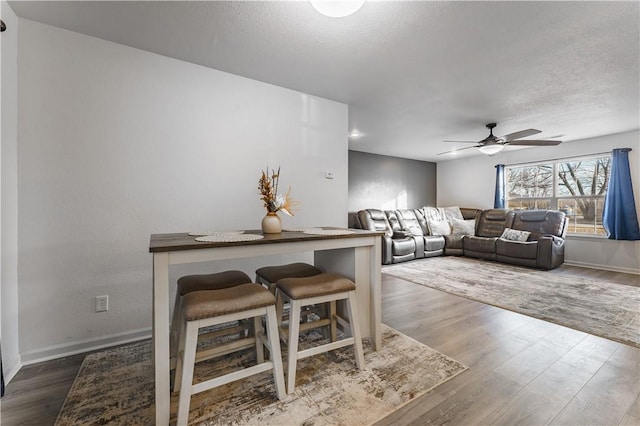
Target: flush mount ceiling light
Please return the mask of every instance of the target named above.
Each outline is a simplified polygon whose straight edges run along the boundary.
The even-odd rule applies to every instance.
[[[365,1],[366,0],[311,0],[310,3],[318,12],[326,16],[339,18],[340,17],[344,17],[352,14],[361,8]]]

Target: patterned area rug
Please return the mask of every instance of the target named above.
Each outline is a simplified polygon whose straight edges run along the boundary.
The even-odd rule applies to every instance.
[[[636,287],[561,275],[543,271],[470,258],[449,256],[416,260],[395,265],[384,266],[381,272],[418,284],[499,307],[619,342],[640,347],[640,288]]]
[[[276,400],[271,372],[262,373],[194,396],[191,403],[190,424],[203,425],[327,425],[366,425],[371,424],[432,389],[466,370],[462,364],[384,325],[382,349],[374,353],[365,342],[365,357],[366,369],[361,371],[355,367],[352,348],[345,348],[301,360],[298,364],[295,392],[283,401]],[[69,393],[55,425],[154,425],[153,374],[150,341],[145,341],[87,356]],[[250,350],[239,355],[199,363],[196,368],[196,377],[210,377],[230,368],[252,363],[256,359]],[[172,424],[176,424],[177,394],[172,396]],[[322,340],[321,334],[311,332],[304,338],[308,341]]]

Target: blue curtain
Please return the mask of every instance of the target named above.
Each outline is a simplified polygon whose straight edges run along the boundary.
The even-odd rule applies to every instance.
[[[495,166],[496,168],[496,182],[495,187],[494,208],[501,208],[501,209],[506,207],[505,196],[505,189],[506,185],[505,181],[504,168],[505,167],[503,164],[499,164]]]
[[[628,153],[632,149],[628,148],[622,149],[614,149],[612,153],[612,160],[610,176],[604,205],[603,218],[603,225],[608,235],[609,239],[622,240],[640,240],[640,231],[637,216],[629,164]]]

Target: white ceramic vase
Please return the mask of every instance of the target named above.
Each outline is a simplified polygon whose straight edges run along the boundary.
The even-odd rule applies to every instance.
[[[266,216],[262,220],[261,224],[262,232],[265,234],[272,234],[281,233],[282,229],[282,224],[280,219],[276,212],[268,212]]]

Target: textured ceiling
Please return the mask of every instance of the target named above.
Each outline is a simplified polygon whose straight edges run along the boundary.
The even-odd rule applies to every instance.
[[[434,161],[452,158],[435,154],[467,145],[441,142],[445,139],[482,140],[488,133],[483,124],[497,121],[497,136],[532,127],[543,131],[536,139],[564,134],[563,141],[568,141],[639,129],[640,123],[640,2],[512,2],[368,1],[357,13],[345,18],[327,18],[317,13],[308,2],[188,2],[9,1],[18,16],[179,59],[349,104],[349,130],[357,129],[365,136],[350,140],[350,149],[380,154]],[[477,155],[475,148],[457,155]]]

